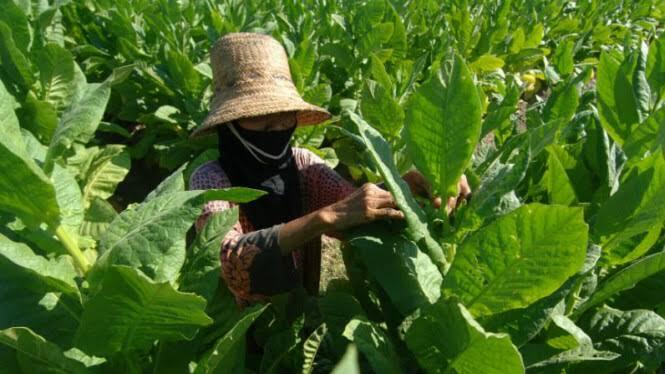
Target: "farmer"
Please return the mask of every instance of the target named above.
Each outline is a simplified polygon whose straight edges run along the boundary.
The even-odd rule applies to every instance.
[[[191,175],[189,189],[209,189],[236,186],[249,187],[267,191],[266,195],[252,202],[240,205],[239,220],[223,239],[221,252],[222,276],[239,305],[247,305],[303,285],[311,295],[318,292],[320,272],[320,237],[325,233],[332,235],[351,227],[382,219],[403,219],[403,214],[396,206],[390,193],[369,182],[358,189],[342,178],[319,157],[307,150],[289,146],[296,126],[316,125],[330,118],[330,113],[323,108],[307,103],[299,96],[292,81],[286,53],[281,44],[270,36],[256,33],[230,33],[219,39],[212,49],[211,58],[215,91],[210,112],[201,125],[192,133],[192,137],[218,132],[219,159],[205,163]],[[235,204],[224,201],[210,201],[195,224],[198,232],[212,213],[230,209]],[[414,193],[425,195],[429,189],[423,177],[418,172],[411,172],[403,176]],[[461,196],[466,196],[470,191],[464,177],[460,184]],[[437,208],[441,205],[441,200],[437,198],[432,201]],[[453,198],[447,202],[452,207],[457,199]]]

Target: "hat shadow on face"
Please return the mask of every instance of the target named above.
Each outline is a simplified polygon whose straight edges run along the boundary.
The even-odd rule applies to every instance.
[[[247,130],[262,131],[276,131],[289,129],[297,125],[297,112],[293,111],[287,112],[280,112],[257,116],[241,118],[230,122]]]

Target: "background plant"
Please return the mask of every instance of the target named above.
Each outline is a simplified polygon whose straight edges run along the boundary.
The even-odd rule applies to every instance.
[[[34,2],[3,0],[0,18],[0,115],[2,119],[0,193],[0,293],[4,302],[0,314],[0,372],[142,372],[316,371],[439,372],[656,371],[665,359],[665,272],[663,227],[665,207],[663,5],[655,1],[451,1],[339,1],[134,1]],[[295,85],[306,100],[329,108],[335,116],[331,124],[298,130],[294,144],[312,150],[355,182],[383,180],[406,215],[405,223],[378,223],[350,231],[343,252],[348,279],[333,280],[322,297],[308,298],[301,289],[272,299],[270,304],[239,310],[225,287],[218,287],[220,240],[238,215],[235,210],[214,217],[197,236],[190,229],[206,200],[248,201],[261,193],[244,189],[187,191],[186,182],[194,167],[217,156],[213,138],[191,141],[186,137],[207,113],[211,75],[208,52],[216,39],[228,31],[269,32],[286,46]],[[422,171],[440,196],[454,195],[454,184],[464,172],[474,188],[474,197],[451,217],[412,196],[399,176],[412,167]],[[245,335],[252,324],[252,338],[264,353],[259,357],[245,356]]]

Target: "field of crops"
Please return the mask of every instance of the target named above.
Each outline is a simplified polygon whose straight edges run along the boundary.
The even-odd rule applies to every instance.
[[[664,372],[665,356],[665,2],[657,0],[402,0],[76,0],[0,0],[0,373],[284,373],[379,373]],[[406,220],[378,222],[346,232],[342,250],[347,277],[331,281],[319,298],[298,290],[241,310],[224,284],[219,284],[221,239],[238,218],[237,208],[214,216],[197,235],[191,226],[209,200],[250,201],[263,193],[252,189],[188,190],[188,178],[196,167],[217,157],[216,137],[189,140],[188,135],[205,117],[212,94],[209,49],[219,37],[232,30],[270,33],[286,47],[295,85],[305,100],[329,109],[334,116],[326,125],[298,129],[293,145],[310,149],[353,183],[382,182],[391,190]],[[412,168],[420,170],[440,197],[454,195],[459,176],[466,174],[474,196],[450,214],[413,195],[400,176]]]

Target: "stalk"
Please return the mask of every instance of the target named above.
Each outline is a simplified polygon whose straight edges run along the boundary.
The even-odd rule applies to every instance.
[[[87,273],[90,267],[89,263],[79,248],[75,240],[66,229],[63,225],[59,225],[55,230],[55,234],[71,256],[73,257],[75,264],[83,274]]]

